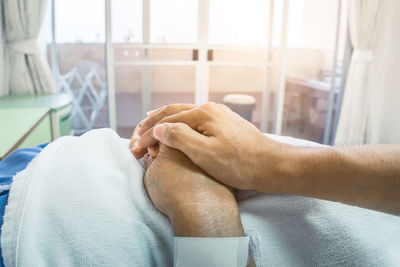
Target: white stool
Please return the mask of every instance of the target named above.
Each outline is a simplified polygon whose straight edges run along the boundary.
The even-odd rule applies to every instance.
[[[252,120],[252,113],[254,109],[256,104],[256,100],[253,96],[242,94],[229,94],[224,97],[223,102],[223,103],[237,113],[242,117],[247,120],[251,122]]]

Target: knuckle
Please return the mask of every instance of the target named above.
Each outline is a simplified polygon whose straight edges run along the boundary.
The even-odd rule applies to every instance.
[[[202,121],[210,119],[210,115],[212,118],[212,114],[215,113],[218,108],[218,104],[217,104],[213,102],[208,102],[204,104],[198,109],[199,120]]]
[[[185,134],[189,128],[191,127],[184,123],[174,123],[171,127],[170,129],[167,137],[170,143],[176,145],[180,142],[182,142],[182,138],[184,138]]]
[[[141,128],[145,128],[148,129],[152,127],[153,125],[153,121],[149,119],[145,121],[142,123],[142,124]]]
[[[207,110],[209,110],[215,107],[216,103],[212,102],[208,102],[204,104],[203,103],[202,107]]]
[[[170,106],[164,106],[164,108],[163,106],[159,112],[159,116],[163,118],[164,117],[168,115],[169,107]]]
[[[169,114],[174,111],[175,107],[174,105],[168,105],[163,108],[163,112],[166,114]]]
[[[224,104],[217,104],[220,109],[226,110],[230,110],[230,108]]]
[[[163,107],[160,113],[163,115],[162,117],[177,113],[184,109],[181,105],[177,104],[172,104]]]
[[[178,137],[180,134],[182,130],[182,126],[179,124],[174,124],[169,127],[169,131],[167,133],[168,136],[167,136],[170,141],[175,141]]]
[[[169,118],[167,117],[165,117],[161,119],[158,123],[158,124],[167,123]]]

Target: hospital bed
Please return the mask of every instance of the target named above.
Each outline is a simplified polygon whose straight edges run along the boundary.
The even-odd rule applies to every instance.
[[[276,195],[261,195],[254,192],[239,192],[239,207],[245,232],[251,239],[251,251],[258,266],[330,266],[345,265],[368,266],[393,266],[400,265],[400,218],[390,215],[333,202],[296,196]],[[70,161],[88,175],[87,169],[102,166],[101,162],[87,162],[89,167],[81,165],[82,160],[93,153],[101,156],[105,166],[120,166],[107,151],[115,151],[121,159],[130,153],[126,147],[128,140],[121,139],[112,131],[103,129],[92,131],[83,136],[64,139],[65,146],[54,147],[48,159],[58,155],[62,159],[66,150],[72,151],[73,146],[82,150],[74,159],[69,156]],[[149,236],[147,232],[148,228],[140,222],[140,230],[135,231],[136,239],[142,240],[137,249],[141,248],[157,250],[145,255],[151,258],[157,253],[164,255],[172,252],[169,243],[153,243],[146,247],[145,241]],[[154,212],[154,208],[147,207],[144,211],[140,206],[139,210],[162,221],[149,221],[150,225],[159,223],[158,233],[164,237],[169,230],[165,221]],[[316,143],[288,137],[269,135],[269,137],[281,142],[305,146],[320,146]],[[126,203],[140,203],[146,195],[139,179],[131,179],[137,186],[137,192]],[[0,171],[14,170],[11,163],[4,168],[7,158],[0,165]],[[20,151],[26,153],[31,153],[27,158],[26,162],[41,150],[43,146],[36,148],[32,153],[28,151]],[[65,165],[63,160],[58,160],[52,163],[59,166],[53,167],[57,173],[60,167]],[[96,209],[99,205],[96,201],[92,204],[84,202],[88,209]],[[104,206],[108,203],[103,195],[97,201],[102,201]],[[8,181],[4,180],[4,186],[12,180],[9,171]],[[98,181],[98,174],[94,174],[93,180]],[[21,152],[17,151],[9,156],[16,156]],[[97,224],[91,224],[90,228],[95,228]],[[154,238],[156,230],[149,237]],[[64,149],[63,153],[58,153],[59,149]],[[89,190],[93,187],[89,185],[85,190]],[[141,198],[136,198],[139,194],[144,194]],[[73,210],[71,214],[75,214],[79,211]],[[109,206],[113,211],[116,206]],[[103,234],[99,232],[96,236]]]

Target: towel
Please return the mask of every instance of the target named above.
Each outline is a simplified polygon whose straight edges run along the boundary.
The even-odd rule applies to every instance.
[[[131,154],[128,148],[116,133],[108,129],[102,129],[89,132],[79,137],[63,137],[48,145],[28,166],[25,170],[16,175],[12,184],[8,204],[6,208],[1,240],[5,266],[171,266],[173,262],[173,235],[168,219],[156,211],[148,197],[142,182],[144,170]]]
[[[30,161],[37,155],[38,155],[47,144],[43,144],[33,148],[24,148],[18,149],[0,161],[0,228],[3,223],[3,216],[5,211],[5,207],[7,204],[9,192],[13,178],[17,172],[24,170]],[[4,266],[2,254],[0,252],[0,267]],[[1,228],[0,230],[0,238],[1,236]]]
[[[257,266],[400,266],[400,217],[379,212],[334,202],[304,197],[287,195],[264,195],[257,193],[250,194],[242,191],[239,195],[239,207],[242,221],[246,234],[250,236],[252,253],[256,261]],[[310,141],[289,137],[268,134],[267,136],[277,141],[298,146],[319,147],[324,146]]]
[[[29,165],[26,169],[15,176],[10,192],[9,201],[5,214],[1,240],[5,266],[173,266],[173,234],[168,219],[157,211],[148,197],[143,184],[144,169],[130,153],[125,141],[109,129],[92,130],[79,137],[63,137],[48,145]],[[246,197],[242,197],[239,206],[245,231],[251,240],[251,250],[258,266],[316,266],[335,265],[392,266],[400,264],[400,217],[332,202],[296,196],[261,195],[256,193]],[[276,136],[270,136],[278,141],[302,145],[317,145],[301,140]]]

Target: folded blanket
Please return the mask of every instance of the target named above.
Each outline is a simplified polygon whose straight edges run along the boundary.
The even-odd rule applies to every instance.
[[[125,143],[112,130],[102,129],[89,132],[80,137],[63,137],[50,144],[29,165],[26,169],[14,178],[6,211],[1,240],[5,266],[171,266],[173,257],[172,239],[173,235],[168,220],[155,209],[147,195],[142,182],[144,171],[138,162],[132,156]],[[272,196],[253,194],[245,196],[242,191],[240,205],[241,215],[245,230],[252,240],[252,252],[258,266],[293,266],[336,265],[391,266],[400,264],[400,218],[390,215],[332,202],[293,196]],[[296,144],[303,141],[273,137],[283,141]],[[307,146],[311,143],[300,143]]]
[[[156,210],[148,198],[142,182],[144,171],[118,136],[111,130],[103,129],[90,132],[80,137],[63,137],[48,145],[25,169],[14,178],[4,219],[2,238],[2,247],[5,266],[172,266],[173,236],[168,220]]]
[[[9,191],[14,176],[19,172],[25,169],[28,164],[34,157],[38,155],[47,144],[43,144],[33,148],[24,148],[18,149],[0,161],[0,228],[3,223],[3,218],[8,199]],[[2,254],[0,252],[0,267],[4,266]],[[1,235],[1,228],[0,230],[0,237]]]

